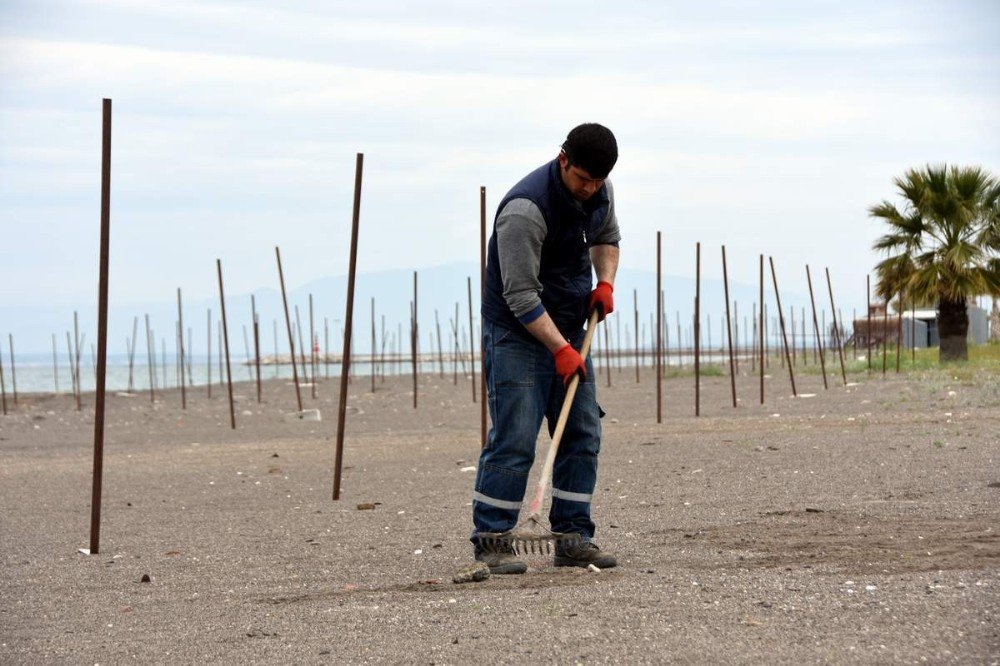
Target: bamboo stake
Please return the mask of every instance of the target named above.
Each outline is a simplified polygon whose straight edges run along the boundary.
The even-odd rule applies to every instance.
[[[360,209],[363,161],[363,154],[358,153],[356,159],[356,167],[349,266],[347,295],[340,389],[338,400],[338,422],[335,457],[334,482],[332,500],[339,500],[341,483],[344,431],[349,372],[350,367],[351,335],[353,327],[353,310]]]

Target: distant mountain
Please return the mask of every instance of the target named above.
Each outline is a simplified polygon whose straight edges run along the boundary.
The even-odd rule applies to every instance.
[[[436,310],[444,344],[448,345],[457,302],[459,330],[467,348],[469,319],[467,279],[472,278],[473,316],[477,337],[479,326],[479,266],[469,261],[422,269],[418,274],[418,312],[421,348],[426,350],[436,332],[435,317]],[[369,350],[371,337],[371,298],[375,299],[376,328],[381,340],[382,316],[388,336],[395,342],[401,327],[403,340],[407,340],[413,288],[413,270],[393,270],[358,274],[356,282],[354,322],[354,349],[361,353]],[[66,353],[65,331],[72,331],[73,315],[72,308],[40,306],[0,307],[0,333],[7,356],[7,331],[14,334],[17,353],[51,354],[51,337],[54,332],[60,358]],[[289,292],[289,309],[294,325],[296,305],[303,330],[309,330],[309,294],[313,295],[314,324],[321,349],[326,346],[325,320],[329,327],[329,343],[332,353],[341,350],[347,276],[331,276],[314,280]],[[144,317],[148,313],[156,341],[166,340],[168,353],[173,353],[177,310],[172,293],[170,298],[127,306],[112,306],[109,313],[109,350],[124,354],[126,338],[132,335],[133,317],[138,317],[139,353],[145,350]],[[615,285],[616,313],[609,320],[613,339],[620,327],[622,337],[634,335],[633,293],[637,294],[640,330],[648,341],[651,315],[655,316],[655,276],[652,271],[621,269]],[[275,329],[279,351],[287,353],[287,334],[280,291],[270,286],[253,291],[260,320],[261,345],[265,353],[274,352]],[[693,317],[694,278],[668,275],[663,278],[666,314],[674,338],[678,319],[686,332]],[[219,306],[217,299],[198,299],[184,302],[184,328],[192,331],[194,355],[201,356],[205,353],[207,312],[212,309],[214,356]],[[720,344],[725,312],[722,280],[713,278],[702,280],[703,333],[707,342],[710,327],[713,344]],[[244,352],[243,326],[252,346],[250,293],[226,295],[230,350],[241,359]],[[757,300],[758,286],[732,282],[729,295],[739,306],[740,327],[751,320],[751,304]],[[96,303],[79,305],[80,327],[88,354],[96,332]],[[808,294],[793,292],[781,294],[784,308],[795,307],[797,327],[801,331],[801,307],[808,307]],[[774,313],[772,288],[765,290],[770,315]]]

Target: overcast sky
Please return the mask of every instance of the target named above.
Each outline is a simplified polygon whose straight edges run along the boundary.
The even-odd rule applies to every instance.
[[[487,186],[489,219],[502,194],[525,173],[554,156],[568,129],[583,121],[601,121],[619,136],[620,160],[614,173],[625,267],[653,269],[656,230],[663,230],[666,272],[692,275],[695,240],[706,248],[706,270],[718,275],[718,245],[727,243],[732,278],[753,283],[758,252],[773,254],[783,267],[830,266],[840,289],[856,288],[863,298],[864,275],[877,259],[869,248],[880,230],[865,209],[893,192],[891,180],[909,167],[943,161],[1000,169],[1000,2],[979,2],[581,2],[233,2],[184,0],[61,2],[3,0],[0,14],[0,303],[94,304],[98,247],[101,97],[113,98],[112,298],[115,303],[170,299],[178,285],[194,298],[215,294],[214,259],[221,256],[232,292],[275,286],[273,245],[294,265],[293,285],[346,272],[355,152],[365,153],[359,269],[417,268],[478,258],[478,186]]]

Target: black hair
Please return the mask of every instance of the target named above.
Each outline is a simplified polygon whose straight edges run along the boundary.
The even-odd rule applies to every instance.
[[[577,126],[570,131],[562,147],[570,163],[587,171],[592,177],[600,179],[606,178],[616,163],[618,156],[618,149],[615,137],[609,129],[597,123],[586,123]]]

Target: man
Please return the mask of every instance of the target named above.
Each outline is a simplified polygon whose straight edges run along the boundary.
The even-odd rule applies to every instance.
[[[581,534],[580,546],[556,549],[555,566],[614,567],[617,560],[593,544],[594,524],[589,513],[596,482],[602,412],[596,401],[596,386],[592,363],[579,355],[588,314],[597,308],[601,320],[613,311],[613,285],[618,265],[620,233],[615,215],[612,186],[606,179],[618,158],[617,142],[609,129],[589,122],[571,130],[557,158],[524,177],[500,202],[490,242],[482,309],[485,367],[492,427],[480,457],[473,500],[474,544],[478,533],[510,531],[516,524],[534,457],[536,438],[544,417],[552,435],[570,377],[582,376],[554,465],[550,519],[552,531]],[[477,544],[475,556],[497,574],[523,574],[528,567],[511,552],[484,552]],[[596,273],[598,284],[592,289],[592,270]]]

